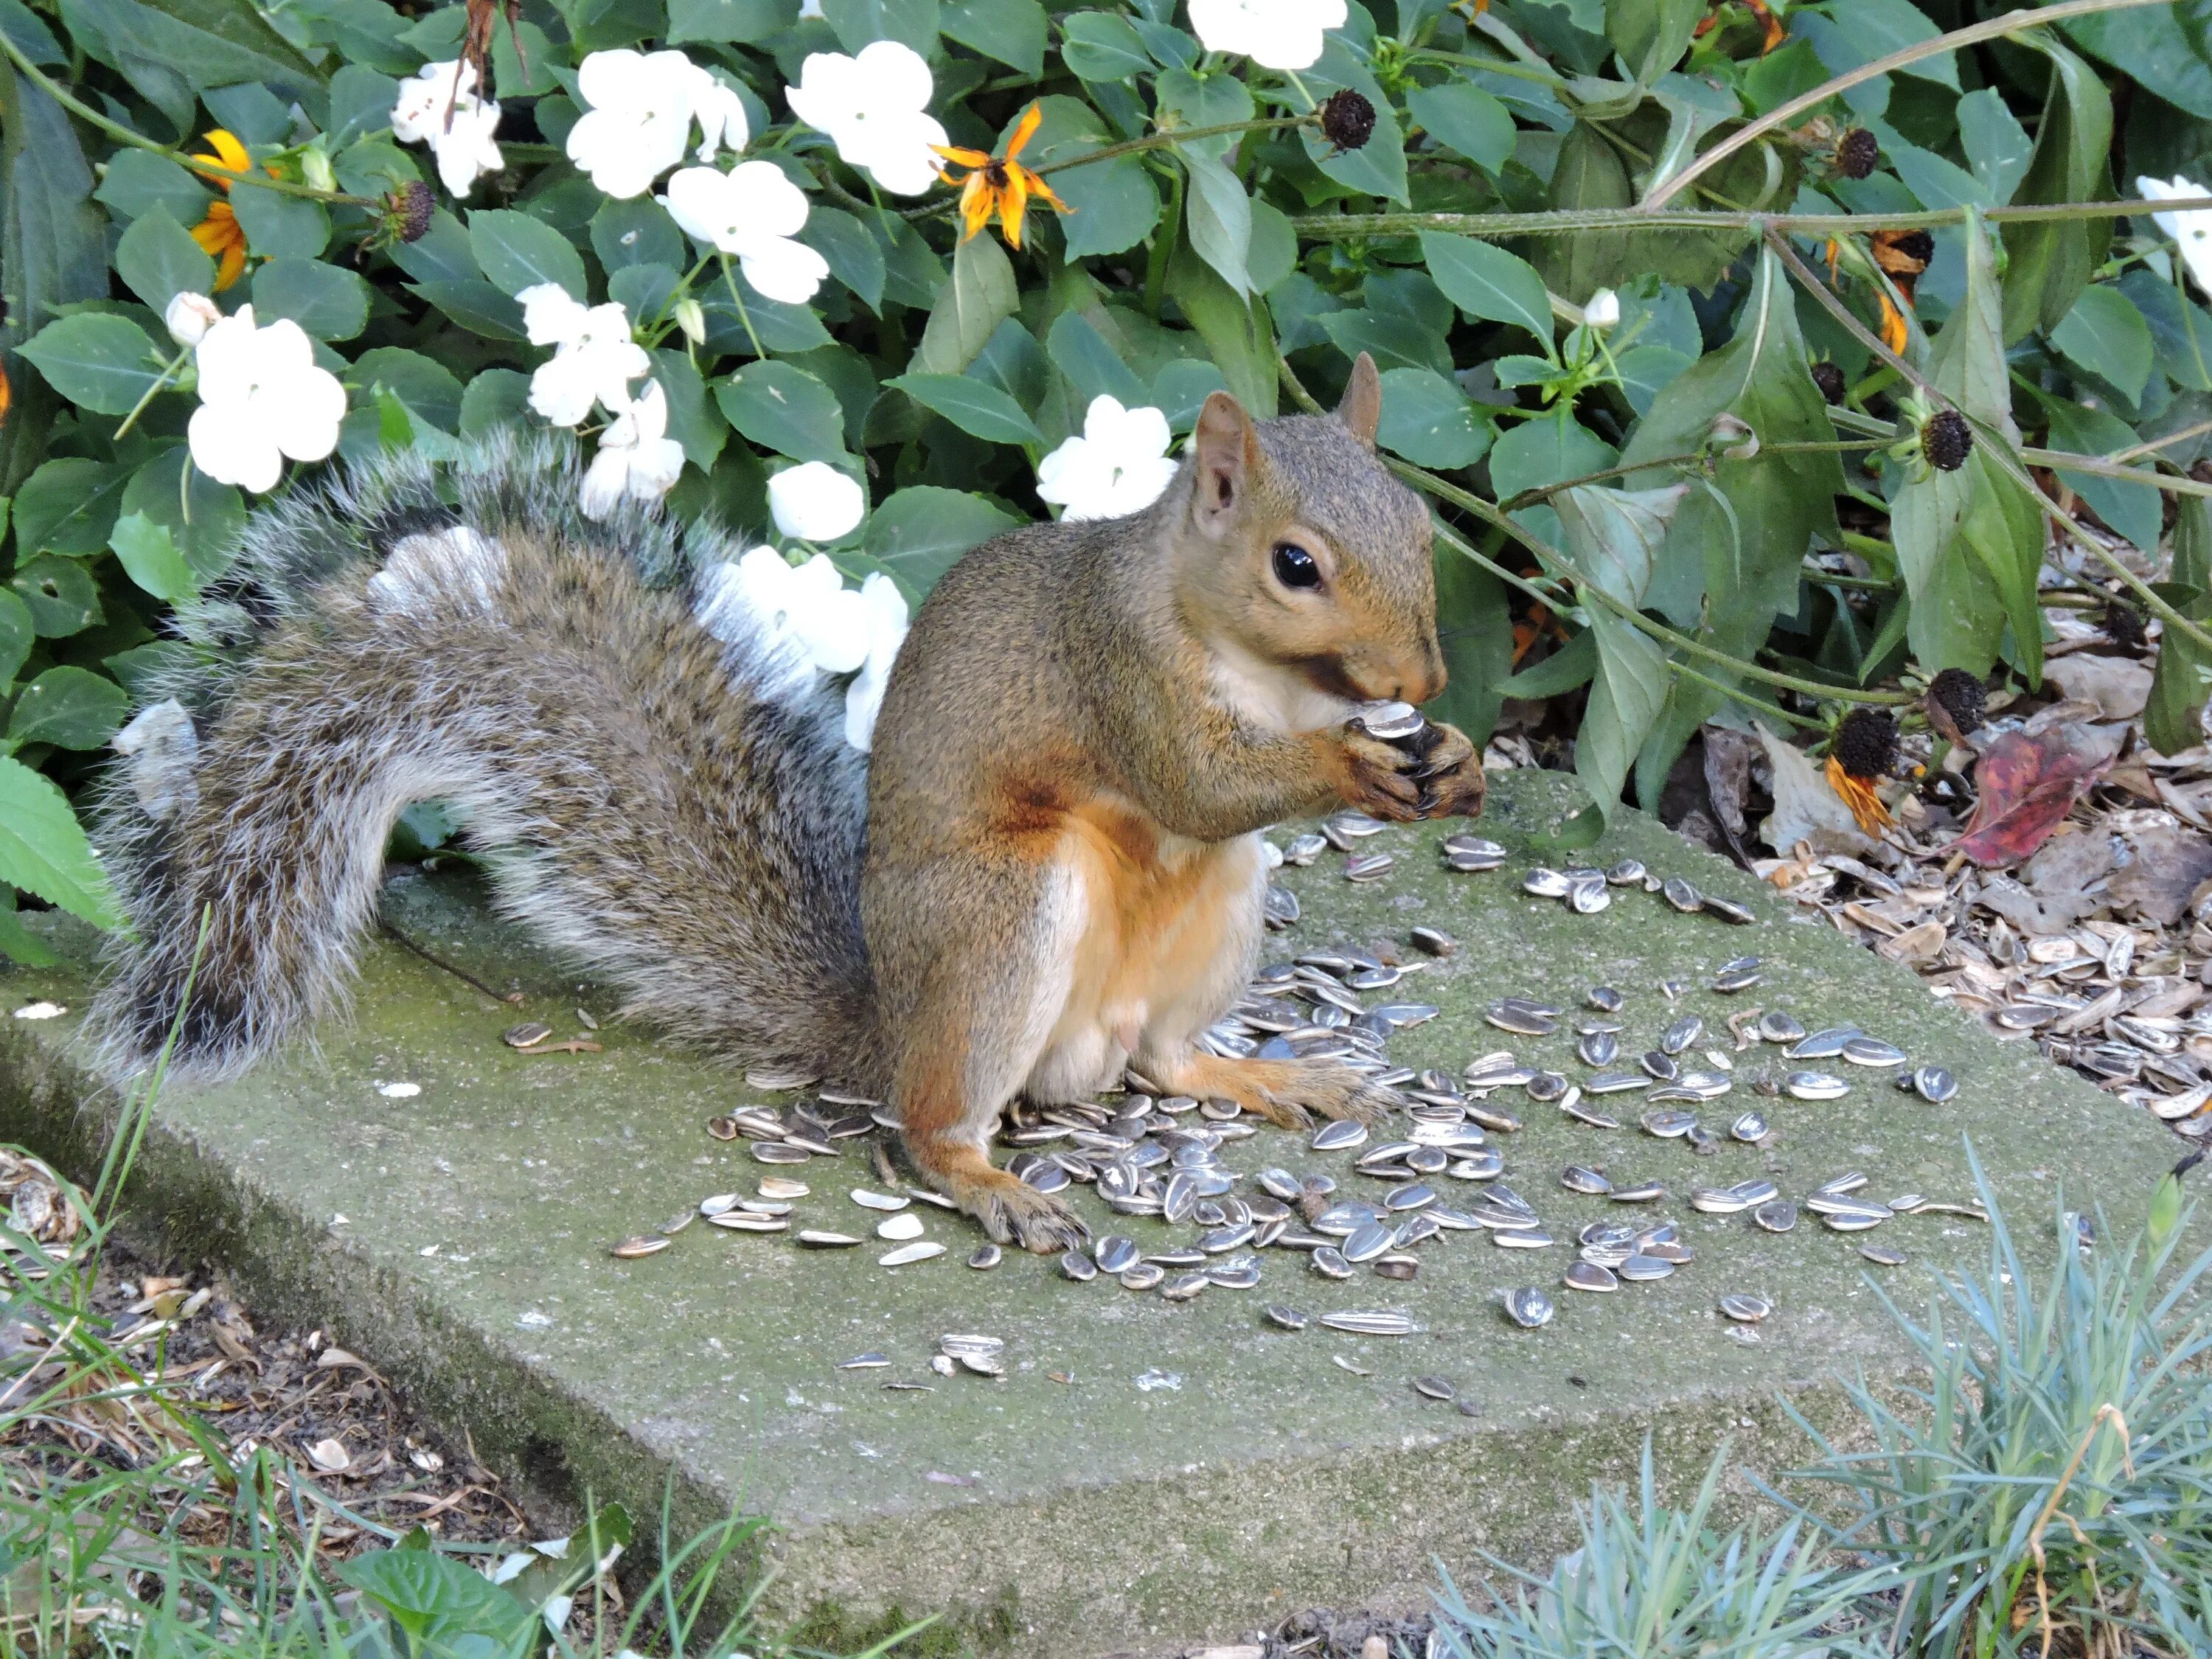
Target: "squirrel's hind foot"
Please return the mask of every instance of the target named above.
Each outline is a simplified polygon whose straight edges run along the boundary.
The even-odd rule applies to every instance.
[[[1402,1102],[1394,1091],[1372,1084],[1355,1070],[1335,1060],[1252,1060],[1195,1054],[1174,1073],[1174,1087],[1202,1098],[1219,1097],[1235,1100],[1242,1108],[1282,1128],[1302,1131],[1311,1127],[1315,1116],[1373,1123]]]
[[[981,1167],[935,1175],[936,1184],[963,1210],[976,1218],[994,1242],[1014,1244],[1035,1254],[1049,1255],[1082,1247],[1089,1241],[1090,1230],[1081,1218],[1059,1198],[1036,1191],[1012,1176],[979,1160]]]

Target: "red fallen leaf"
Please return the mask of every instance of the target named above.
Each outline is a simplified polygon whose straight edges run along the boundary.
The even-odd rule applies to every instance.
[[[2069,723],[2032,736],[2021,731],[2007,733],[1984,750],[1974,773],[1980,796],[1966,830],[1950,848],[1984,867],[2007,867],[2033,855],[2081,796],[2107,772],[2117,757],[2124,732]]]

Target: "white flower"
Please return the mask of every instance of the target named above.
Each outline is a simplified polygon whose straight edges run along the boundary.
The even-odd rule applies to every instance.
[[[672,175],[659,201],[685,233],[739,258],[747,283],[767,298],[795,304],[810,301],[829,273],[827,263],[816,251],[793,239],[807,220],[810,207],[801,190],[774,163],[760,161],[742,163],[727,173],[706,167],[686,167]]]
[[[861,522],[866,512],[866,496],[860,484],[850,476],[825,462],[809,462],[779,472],[769,480],[768,490],[772,517],[782,534],[805,542],[832,543],[848,534]]]
[[[533,344],[556,346],[556,356],[533,372],[529,406],[555,426],[574,427],[588,417],[596,402],[618,416],[630,408],[629,381],[649,372],[650,361],[645,350],[632,340],[630,322],[623,307],[614,301],[587,308],[557,284],[544,283],[522,290],[516,297],[523,307],[526,334]]]
[[[842,575],[827,556],[817,554],[795,567],[773,549],[763,547],[751,550],[737,562],[736,575],[739,592],[763,631],[774,641],[795,644],[810,668],[833,675],[854,672],[865,664],[867,641],[866,619],[860,594],[844,588]]]
[[[641,395],[600,434],[598,450],[580,489],[580,509],[594,520],[609,517],[623,497],[646,503],[656,501],[674,486],[685,460],[680,444],[666,436],[668,413],[665,393],[656,380],[647,380]]]
[[[1310,68],[1322,55],[1324,30],[1345,27],[1348,19],[1346,0],[1188,0],[1191,26],[1207,51],[1249,55],[1262,66],[1283,71]]]
[[[1126,409],[1111,396],[1096,397],[1087,410],[1083,435],[1071,437],[1042,459],[1037,469],[1039,495],[1046,501],[1063,506],[1062,521],[1112,519],[1139,512],[1158,500],[1176,472],[1178,463],[1166,454],[1172,437],[1165,415],[1158,408]]]
[[[866,659],[846,693],[845,736],[849,745],[866,753],[872,746],[872,734],[891,668],[908,629],[909,613],[906,599],[890,577],[879,573],[866,577],[859,593],[866,611]]]
[[[173,341],[181,347],[197,347],[204,337],[210,328],[222,319],[219,307],[207,295],[180,290],[172,297],[164,313],[164,322]]]
[[[250,303],[210,326],[195,349],[201,405],[191,416],[188,430],[191,457],[198,470],[216,481],[260,494],[276,485],[284,457],[301,461],[322,460],[334,451],[347,405],[345,391],[334,375],[315,364],[312,343],[298,325],[289,318],[258,328]]]
[[[495,137],[500,117],[499,103],[476,95],[477,71],[465,62],[430,63],[402,84],[392,116],[392,134],[403,143],[426,143],[434,153],[441,182],[454,198],[465,198],[480,173],[499,171],[504,161]]]
[[[590,53],[577,70],[577,96],[588,107],[568,134],[565,153],[590,175],[595,186],[611,197],[625,199],[644,194],[655,179],[683,161],[695,120],[702,132],[696,159],[707,163],[723,148],[739,151],[748,138],[748,122],[738,94],[678,51],[666,50],[647,54],[623,48]]]
[[[1620,323],[1621,310],[1618,294],[1611,289],[1601,289],[1593,295],[1583,308],[1583,325],[1600,331],[1609,331]]]
[[[945,129],[926,112],[934,88],[926,61],[906,45],[880,40],[864,47],[856,58],[834,53],[811,53],[803,63],[800,82],[786,89],[790,107],[799,118],[830,136],[847,164],[867,170],[883,188],[898,195],[921,195],[937,180],[941,164],[930,148],[948,143]]]
[[[2179,212],[2157,212],[2151,215],[2160,228],[2176,241],[2182,258],[2200,290],[2212,295],[2212,210],[2200,210]],[[2169,181],[2139,176],[2136,181],[2140,194],[2148,201],[2199,198],[2212,195],[2212,191],[2179,174]]]

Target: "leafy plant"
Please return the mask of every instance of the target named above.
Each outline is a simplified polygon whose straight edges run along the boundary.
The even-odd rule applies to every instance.
[[[1891,1650],[1942,1659],[2062,1650],[2093,1656],[2128,1653],[2132,1632],[2148,1631],[2200,1652],[2208,1572],[2212,1572],[2212,1389],[2203,1364],[2212,1346],[2212,1319],[2191,1305],[2212,1250],[2173,1270],[2187,1219],[2175,1177],[2160,1187],[2144,1230],[2124,1245],[2091,1244],[2082,1218],[2061,1211],[2057,1263],[2039,1290],[1975,1166],[1992,1231],[1990,1264],[1981,1277],[1941,1275],[1928,1316],[1918,1319],[1884,1299],[1929,1380],[1899,1393],[1857,1383],[1850,1396],[1874,1449],[1843,1450],[1805,1423],[1823,1458],[1795,1478],[1814,1483],[1831,1498],[1796,1510],[1832,1543],[1893,1571],[1897,1601],[1889,1616]]]
[[[2194,741],[2212,653],[2198,461],[2212,433],[2212,321],[2177,234],[2212,149],[2212,56],[2187,4],[2081,0],[1977,21],[1909,0],[1492,0],[1250,1],[800,0],[471,0],[415,14],[359,0],[10,0],[0,30],[0,252],[10,301],[0,343],[14,404],[0,434],[9,574],[0,589],[0,889],[114,922],[97,861],[64,806],[161,669],[198,648],[167,628],[169,605],[221,588],[253,498],[310,481],[320,459],[411,448],[442,461],[501,427],[562,422],[593,446],[593,506],[658,496],[676,517],[777,526],[776,543],[918,600],[966,547],[1048,510],[1121,510],[1039,482],[1105,397],[1181,435],[1222,386],[1262,414],[1325,404],[1363,350],[1384,370],[1383,450],[1437,507],[1449,716],[1483,734],[1503,695],[1584,697],[1575,763],[1595,804],[1565,836],[1589,836],[1626,791],[1647,801],[1704,720],[1828,723],[1820,703],[1902,703],[1936,669],[2039,674],[2045,544],[2089,514],[2150,555],[2170,496],[2183,508],[2171,579],[2148,584],[2097,538],[2088,551],[2165,626],[2150,734],[2169,748]],[[2162,193],[2166,229],[2116,196],[2108,157],[2118,142]],[[1104,422],[1097,474],[1158,476],[1159,453],[1124,453],[1147,423]],[[1962,463],[1936,467],[1923,434],[1944,416],[1967,422]],[[38,943],[0,906],[0,950],[35,958]]]

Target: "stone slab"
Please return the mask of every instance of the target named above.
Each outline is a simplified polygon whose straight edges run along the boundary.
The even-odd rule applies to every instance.
[[[1297,1256],[1270,1255],[1261,1288],[1172,1305],[1021,1257],[987,1273],[961,1265],[980,1238],[960,1217],[922,1212],[945,1257],[894,1272],[875,1265],[883,1246],[835,1255],[694,1224],[657,1257],[612,1261],[611,1243],[769,1172],[703,1123],[763,1092],[635,1025],[605,1023],[597,1054],[518,1054],[499,1034],[523,1017],[580,1033],[574,1008],[613,1009],[484,921],[464,883],[398,876],[386,910],[417,941],[526,1000],[507,1006],[388,942],[368,951],[359,1014],[234,1085],[171,1091],[155,1107],[133,1198],[138,1225],[232,1265],[262,1306],[325,1326],[549,1503],[588,1489],[652,1510],[671,1488],[679,1520],[704,1525],[735,1505],[781,1522],[772,1606],[832,1645],[891,1611],[941,1612],[978,1650],[1086,1655],[1225,1638],[1309,1604],[1421,1605],[1437,1558],[1464,1576],[1485,1550],[1534,1564],[1559,1542],[1590,1478],[1625,1475],[1653,1428],[1669,1480],[1693,1476],[1726,1432],[1746,1463],[1778,1468],[1804,1450],[1774,1396],[1828,1414],[1838,1370],[1899,1362],[1856,1241],[1805,1224],[1787,1237],[1688,1210],[1687,1189],[1766,1174],[1792,1196],[1853,1167],[1881,1194],[1969,1197],[1968,1135],[2032,1249],[2046,1249],[2060,1182],[2131,1224],[2173,1150],[2162,1129],[1949,1009],[1917,983],[1642,817],[1626,813],[1592,858],[1636,857],[1757,908],[1755,926],[1733,928],[1632,891],[1592,918],[1519,890],[1527,842],[1576,801],[1566,780],[1526,773],[1498,780],[1485,830],[1517,849],[1504,872],[1448,875],[1432,849],[1450,825],[1390,830],[1375,843],[1402,854],[1390,880],[1353,887],[1334,856],[1283,876],[1306,912],[1279,950],[1448,928],[1463,948],[1407,987],[1448,1012],[1393,1044],[1407,1062],[1455,1067],[1504,1046],[1577,1072],[1565,1039],[1510,1039],[1475,1016],[1505,994],[1576,1003],[1595,981],[1628,992],[1631,1054],[1684,1007],[1719,1021],[1747,1002],[1790,1008],[1810,1025],[1854,1022],[1958,1074],[1959,1099],[1930,1108],[1856,1068],[1844,1101],[1765,1103],[1779,1139],[1698,1158],[1683,1143],[1586,1127],[1533,1103],[1505,1146],[1509,1177],[1562,1236],[1607,1207],[1558,1186],[1568,1160],[1663,1180],[1698,1261],[1668,1280],[1595,1297],[1556,1290],[1568,1251],[1502,1251],[1474,1234],[1428,1244],[1417,1281],[1325,1283]],[[0,1021],[0,1133],[88,1168],[114,1108],[78,1068],[70,1018]],[[1911,1300],[1925,1265],[1984,1260],[1985,1229],[1958,1218],[1903,1217],[1881,1231],[1916,1259],[1886,1285]],[[1277,1299],[1305,1310],[1403,1307],[1429,1330],[1402,1340],[1270,1329],[1260,1309]],[[848,1188],[877,1183],[859,1151],[805,1166],[799,1223],[865,1231]],[[71,966],[0,975],[0,999],[83,1004],[88,942],[71,924],[44,918]],[[1273,1131],[1229,1150],[1231,1168],[1325,1169],[1348,1179],[1350,1158]],[[1010,1376],[933,1377],[926,1361],[947,1331],[1003,1336]],[[1672,1006],[1654,988],[1662,976],[1705,984],[1722,961],[1748,951],[1766,961],[1765,983],[1734,1001],[1699,990]],[[1553,1286],[1559,1317],[1538,1333],[1508,1326],[1492,1295],[1529,1282]],[[1716,1315],[1717,1297],[1738,1290],[1770,1297],[1778,1310],[1753,1343]],[[1154,1243],[1162,1224],[1109,1216],[1086,1194],[1093,1225]],[[1474,1414],[1417,1395],[1417,1375],[1449,1377]],[[835,1369],[870,1349],[892,1358],[890,1371]],[[886,1391],[886,1379],[933,1382],[933,1393]],[[1753,1104],[1742,1088],[1710,1115]]]

